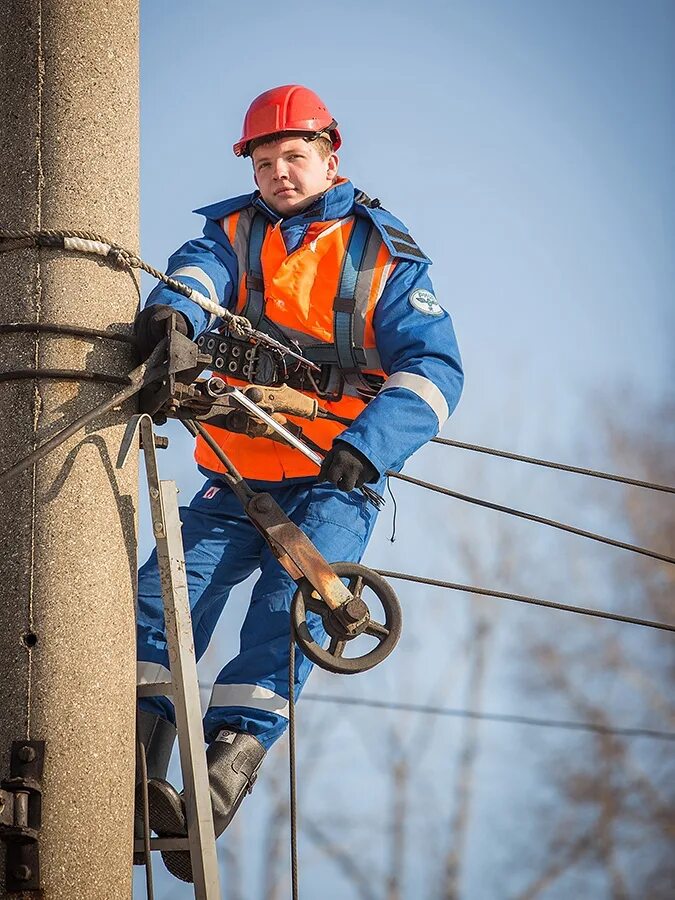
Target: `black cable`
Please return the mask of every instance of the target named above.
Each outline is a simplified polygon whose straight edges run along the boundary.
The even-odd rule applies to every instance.
[[[613,539],[550,519],[499,504],[462,494],[429,482],[406,475],[389,471],[387,475],[444,495],[486,508],[505,513],[580,536],[668,563],[675,564],[675,558],[647,549]]]
[[[529,464],[573,473],[663,492],[675,493],[675,487],[646,481],[593,469],[569,465],[479,445],[445,438],[435,437],[429,442],[522,462]],[[341,417],[320,408],[319,416],[348,426],[354,423],[354,419]]]
[[[297,797],[295,723],[295,649],[296,639],[293,621],[290,618],[290,636],[288,682],[289,692],[289,767],[290,789],[290,826],[292,893],[292,900],[298,900],[299,892],[298,861],[297,832]]]
[[[164,341],[156,347],[151,356],[130,373],[125,380],[129,385],[73,421],[55,435],[7,470],[0,473],[0,485],[13,480],[22,472],[40,460],[45,456],[98,417],[103,415],[119,406],[142,389],[146,384],[151,383],[163,369],[163,364],[158,367],[157,361],[164,349]]]
[[[146,750],[139,737],[137,723],[136,728],[136,745],[137,765],[139,770],[142,801],[142,808],[144,855],[144,860],[146,880],[146,890],[147,900],[154,900],[153,876],[151,854],[151,832],[149,820],[148,780]]]
[[[675,625],[632,617],[600,610],[585,608],[513,593],[504,592],[451,582],[444,581],[407,574],[375,569],[377,573],[384,577],[403,580],[438,587],[502,599],[506,599],[518,602],[599,618],[671,632],[675,632]]]
[[[569,465],[509,452],[474,444],[437,437],[431,439],[431,442],[453,447],[486,454],[530,464],[612,481],[663,492],[675,493],[675,487],[648,482],[628,477],[586,468]]]
[[[675,732],[635,727],[614,727],[591,723],[567,720],[545,719],[521,715],[493,713],[401,702],[395,702],[317,694],[303,692],[303,700],[400,711],[418,712],[423,714],[491,721],[547,728],[582,731],[631,737],[644,737],[658,740],[675,741]]]
[[[16,322],[0,324],[0,334],[21,333],[49,333],[89,339],[107,339],[135,345],[135,339],[131,334],[103,331],[104,330],[86,328],[78,326],[46,323],[26,323]]]
[[[0,372],[0,382],[7,382],[34,379],[65,380],[74,381],[88,381],[124,385],[129,384],[129,378],[125,376],[118,376],[104,373],[81,370],[38,368],[33,369],[22,369]]]
[[[391,543],[395,543],[396,533],[397,503],[397,502],[390,484],[389,477],[387,477],[386,485],[389,493],[391,497],[393,505],[392,524],[392,532],[389,540]]]

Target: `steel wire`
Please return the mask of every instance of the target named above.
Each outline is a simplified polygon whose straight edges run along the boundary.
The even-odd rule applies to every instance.
[[[561,463],[523,455],[479,445],[443,438],[437,437],[431,439],[431,443],[435,443],[512,460],[523,462],[529,464],[616,482],[662,492],[675,493],[675,487],[641,480],[626,476]]]
[[[462,501],[504,513],[551,527],[589,539],[675,565],[675,558],[646,548],[620,541],[570,525],[500,504],[463,494],[435,484],[400,473],[389,471],[385,474],[389,476]]]
[[[310,701],[397,711],[414,712],[429,715],[472,719],[555,729],[582,731],[600,734],[645,738],[668,741],[675,741],[675,732],[637,727],[615,727],[581,721],[548,719],[514,714],[503,714],[452,708],[423,704],[387,701],[365,698],[344,697],[337,695],[326,695],[303,692],[303,702]]]
[[[591,608],[580,607],[555,601],[550,601],[530,596],[467,585],[385,570],[375,569],[377,573],[386,578],[391,578],[485,596],[489,596],[499,599],[505,599],[567,612],[660,630],[671,632],[675,632],[675,625],[656,621],[643,619]]]

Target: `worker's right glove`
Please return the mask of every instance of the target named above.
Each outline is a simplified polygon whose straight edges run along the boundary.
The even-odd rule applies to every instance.
[[[147,307],[138,313],[134,322],[134,335],[140,358],[144,360],[148,357],[166,334],[167,320],[173,313],[175,316],[175,324],[176,330],[185,335],[189,335],[188,319],[180,312],[173,307],[165,304],[155,304]]]
[[[332,482],[340,489],[347,493],[368,482],[375,482],[378,477],[378,472],[369,460],[361,452],[345,441],[336,440],[332,448],[323,461],[319,474],[318,482],[328,481]]]

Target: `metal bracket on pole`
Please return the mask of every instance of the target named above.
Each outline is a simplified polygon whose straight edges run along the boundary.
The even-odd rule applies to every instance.
[[[6,890],[11,893],[40,891],[39,832],[41,826],[42,784],[45,742],[24,740],[12,742],[10,769],[10,778],[3,780],[0,792],[0,839],[6,843]]]
[[[149,415],[143,414],[131,420],[127,434],[129,447],[138,427],[144,453],[154,537],[156,542],[172,683],[170,691],[175,709],[188,827],[188,838],[196,900],[220,900],[219,878],[200,703],[198,680],[183,548],[175,482],[159,480],[152,419]],[[167,684],[146,684],[139,687],[138,696],[167,695]],[[152,839],[151,849],[166,849],[167,839]],[[135,850],[144,851],[143,842],[137,840]],[[177,849],[176,839],[170,839],[172,848]],[[180,844],[186,849],[185,841]]]

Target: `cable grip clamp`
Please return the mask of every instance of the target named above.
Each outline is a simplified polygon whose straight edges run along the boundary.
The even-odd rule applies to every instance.
[[[42,780],[44,761],[45,741],[20,740],[12,742],[9,778],[2,781],[0,792],[0,839],[6,844],[6,870],[5,887],[8,892],[40,891],[39,840],[42,810]]]

